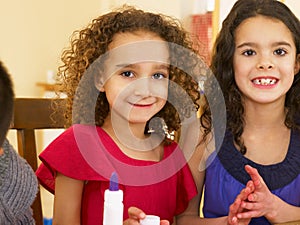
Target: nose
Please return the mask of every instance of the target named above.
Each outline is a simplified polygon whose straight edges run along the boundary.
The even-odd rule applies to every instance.
[[[269,70],[273,68],[274,68],[274,64],[273,63],[269,57],[261,57],[258,62],[257,65],[257,69],[262,70]]]
[[[151,96],[151,82],[150,78],[141,78],[138,80],[134,82],[136,82],[134,86],[134,94],[138,96],[145,97]]]

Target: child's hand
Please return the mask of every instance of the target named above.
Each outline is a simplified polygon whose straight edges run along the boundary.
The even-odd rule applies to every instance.
[[[270,222],[273,219],[275,211],[273,207],[274,205],[275,197],[270,191],[256,169],[246,164],[245,169],[250,176],[252,181],[253,181],[254,187],[254,192],[249,194],[247,200],[249,201],[242,201],[240,205],[241,207],[245,209],[244,211],[240,212],[237,214],[237,218],[240,219],[265,216]]]
[[[146,215],[141,209],[134,207],[130,207],[128,210],[128,214],[129,218],[123,222],[123,225],[140,225],[139,220],[143,219],[147,216]],[[166,220],[161,220],[160,223],[160,225],[169,225],[169,222]]]
[[[129,218],[127,220],[123,221],[123,225],[140,225],[139,221],[140,219],[144,219],[146,216],[146,215],[141,209],[134,207],[130,207],[128,210],[128,214]]]
[[[228,224],[231,225],[248,225],[251,219],[252,218],[239,218],[238,219],[237,214],[246,211],[242,206],[241,208],[241,204],[243,201],[247,201],[249,194],[253,193],[255,189],[254,186],[253,182],[254,181],[250,180],[245,187],[236,198],[234,202],[230,207],[229,209],[228,220]]]

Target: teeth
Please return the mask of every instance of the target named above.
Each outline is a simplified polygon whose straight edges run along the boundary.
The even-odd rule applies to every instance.
[[[260,79],[257,79],[253,80],[253,83],[259,85],[272,85],[276,83],[276,79],[264,78]]]

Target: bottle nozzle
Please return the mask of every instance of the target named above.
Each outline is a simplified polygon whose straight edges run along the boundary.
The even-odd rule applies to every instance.
[[[113,172],[110,178],[110,182],[109,189],[111,191],[118,191],[119,189],[118,177],[116,172]]]

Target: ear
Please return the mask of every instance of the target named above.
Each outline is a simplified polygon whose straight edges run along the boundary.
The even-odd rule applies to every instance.
[[[96,75],[94,79],[95,87],[101,92],[105,92],[104,86],[101,78],[98,76],[96,78]]]
[[[294,73],[295,75],[298,74],[298,73],[300,69],[300,53],[296,56],[296,60],[294,69]]]

